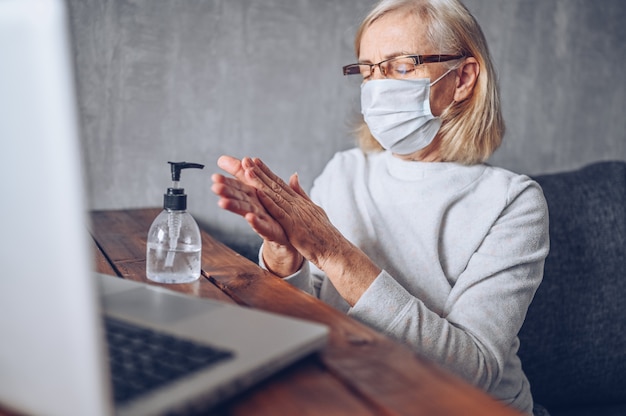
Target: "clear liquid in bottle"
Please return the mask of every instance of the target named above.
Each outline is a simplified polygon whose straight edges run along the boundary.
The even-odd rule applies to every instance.
[[[147,247],[147,276],[150,280],[162,283],[187,283],[195,281],[200,277],[201,271],[201,247],[197,245],[178,244],[175,250],[170,250],[163,244],[153,243],[149,243]]]

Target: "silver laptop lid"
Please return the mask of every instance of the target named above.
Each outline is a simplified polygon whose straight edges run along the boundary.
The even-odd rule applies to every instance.
[[[30,414],[66,415],[73,414],[110,414],[108,383],[104,383],[98,333],[97,315],[93,279],[86,278],[91,270],[89,246],[84,217],[76,108],[65,4],[59,0],[0,0],[0,135],[3,157],[0,163],[0,175],[3,179],[0,219],[2,226],[0,253],[3,275],[0,279],[0,375],[0,404]]]

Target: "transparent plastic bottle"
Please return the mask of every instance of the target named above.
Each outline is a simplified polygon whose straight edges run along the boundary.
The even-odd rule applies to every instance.
[[[164,196],[164,209],[153,222],[148,232],[146,254],[146,272],[148,279],[161,283],[188,283],[197,280],[201,273],[201,236],[199,228],[195,220],[186,210],[187,195],[184,193],[184,189],[178,187],[181,169],[192,168],[202,168],[204,165],[182,162],[169,162],[172,166],[173,187],[169,188]]]
[[[201,269],[201,237],[199,228],[191,215],[184,211],[163,210],[157,217],[150,227],[147,244],[147,260],[146,271],[148,279],[162,283],[186,283],[195,281],[199,278]]]

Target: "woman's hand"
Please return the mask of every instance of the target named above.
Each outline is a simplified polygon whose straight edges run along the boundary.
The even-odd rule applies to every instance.
[[[256,197],[266,212],[280,227],[284,234],[286,240],[308,259],[318,266],[333,248],[333,241],[341,238],[340,234],[330,222],[324,211],[310,200],[299,184],[297,174],[292,175],[288,184],[275,174],[259,159],[252,160],[247,158],[242,161],[243,180],[257,190]]]
[[[269,215],[258,197],[256,188],[246,182],[244,163],[251,167],[252,161],[248,158],[241,160],[228,156],[221,156],[218,160],[218,166],[235,177],[229,178],[219,174],[212,174],[213,185],[211,189],[219,198],[218,205],[222,208],[244,217],[254,231],[265,240],[263,258],[265,263],[269,270],[283,277],[292,274],[300,268],[303,258],[290,243],[281,225]]]
[[[300,186],[297,175],[292,175],[288,184],[276,175],[259,159],[250,160],[246,158],[242,163],[243,172],[243,181],[257,189],[256,198],[275,222],[280,225],[288,242],[302,255],[326,273],[342,296],[352,305],[354,304],[380,272],[379,268],[359,249],[347,240],[332,224],[323,209],[312,202]]]

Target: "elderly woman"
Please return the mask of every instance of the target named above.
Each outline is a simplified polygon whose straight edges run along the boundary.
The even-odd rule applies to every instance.
[[[467,9],[456,0],[382,0],[360,25],[355,42],[358,63],[344,66],[344,75],[362,77],[361,102],[364,124],[359,132],[361,148],[337,153],[316,180],[308,197],[294,174],[286,184],[258,159],[221,157],[217,164],[235,178],[214,174],[213,187],[221,207],[242,216],[264,240],[260,255],[261,265],[304,290],[444,366],[509,405],[529,414],[534,410],[530,387],[517,354],[519,343],[517,335],[542,276],[549,243],[547,207],[540,187],[528,177],[483,164],[500,144],[504,128],[500,110],[495,75],[482,31]]]

